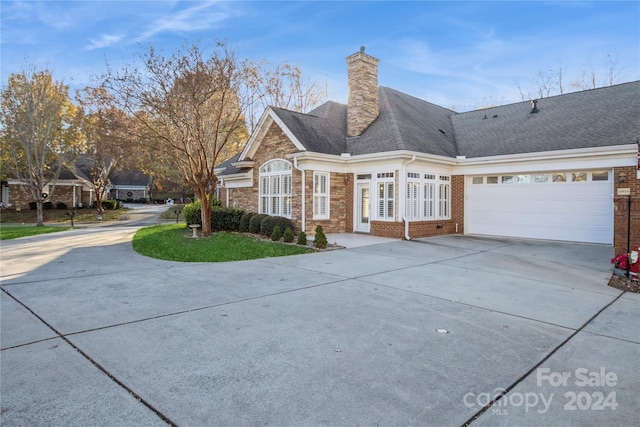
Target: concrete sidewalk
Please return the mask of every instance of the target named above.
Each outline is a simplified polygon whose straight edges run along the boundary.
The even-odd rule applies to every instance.
[[[607,287],[612,248],[605,246],[451,236],[363,245],[315,254],[228,263],[177,263],[144,258],[133,251],[129,242],[135,227],[131,225],[60,232],[57,236],[3,244],[1,279],[1,424],[6,425],[162,425],[201,426],[276,425],[280,426],[351,425],[522,425],[629,426],[638,424],[640,379],[637,366],[640,354],[640,296]],[[493,404],[493,396],[505,394]]]

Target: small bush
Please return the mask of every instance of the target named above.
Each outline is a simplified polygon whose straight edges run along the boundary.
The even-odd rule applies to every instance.
[[[212,230],[225,231],[234,231],[239,229],[240,220],[244,212],[242,209],[224,208],[217,206],[212,209],[211,216],[211,222]]]
[[[145,198],[140,198],[136,200],[136,203],[146,204],[147,203],[147,199]]]
[[[243,232],[248,232],[249,230],[249,226],[250,220],[252,216],[256,215],[256,213],[250,212],[246,212],[241,216],[239,224],[239,230]]]
[[[321,249],[325,249],[327,246],[327,239],[325,234],[321,225],[318,225],[315,230],[314,245],[316,248]]]
[[[102,208],[102,209],[109,210],[114,210],[118,208],[118,203],[120,203],[116,200],[102,200],[101,204]]]
[[[56,205],[56,209],[59,210],[67,210],[67,204],[63,202],[58,202]]]
[[[49,201],[43,203],[43,210],[49,210],[53,209],[53,202]]]
[[[279,241],[282,237],[282,232],[279,226],[276,225],[273,230],[272,234],[271,235],[271,240],[274,241]]]
[[[201,205],[200,200],[197,200],[192,203],[187,204],[184,206],[183,213],[185,220],[187,226],[195,224],[198,224],[202,225],[201,210]]]
[[[263,219],[269,215],[263,214],[256,214],[251,217],[249,223],[249,232],[254,233],[259,233],[260,231],[260,226],[262,219]]]
[[[283,241],[286,243],[292,243],[294,240],[294,234],[292,228],[288,227],[285,231],[283,235]]]
[[[305,232],[303,231],[302,231],[298,234],[297,243],[299,245],[307,245],[307,237]]]
[[[222,206],[222,202],[219,200],[215,198],[213,198],[212,205],[214,207],[220,207]]]
[[[266,236],[270,236],[276,226],[279,226],[281,230],[286,230],[286,228],[292,228],[293,230],[293,225],[289,219],[279,216],[267,216],[261,220],[260,227],[260,232]]]

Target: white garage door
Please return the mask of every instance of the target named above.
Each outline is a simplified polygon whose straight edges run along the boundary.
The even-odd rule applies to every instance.
[[[467,233],[583,242],[613,244],[613,194],[612,170],[602,171],[585,171],[476,176],[467,178]]]

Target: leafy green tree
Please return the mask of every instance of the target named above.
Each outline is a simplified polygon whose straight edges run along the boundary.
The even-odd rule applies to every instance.
[[[10,176],[20,182],[23,190],[36,204],[38,226],[43,226],[43,202],[52,196],[57,179],[63,166],[72,164],[79,152],[83,150],[85,141],[81,128],[83,117],[82,110],[74,105],[69,98],[67,86],[60,82],[55,81],[48,70],[40,71],[31,70],[11,75],[1,93],[2,103],[0,111],[0,134],[3,168]]]

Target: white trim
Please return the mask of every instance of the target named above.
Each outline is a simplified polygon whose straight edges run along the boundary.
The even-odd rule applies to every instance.
[[[313,192],[312,196],[313,214],[313,219],[320,220],[325,220],[330,219],[330,172],[322,172],[314,171],[313,176]],[[316,197],[325,199],[326,207],[325,205],[326,210],[324,214],[320,215],[316,214]],[[316,193],[316,177],[326,177],[325,188],[327,190],[323,193]]]
[[[251,159],[255,154],[265,136],[274,121],[281,129],[298,150],[305,151],[306,149],[273,110],[271,107],[267,107],[267,108],[261,117],[256,128],[258,131],[253,133],[245,146],[238,159],[238,163],[244,162],[247,157]]]

